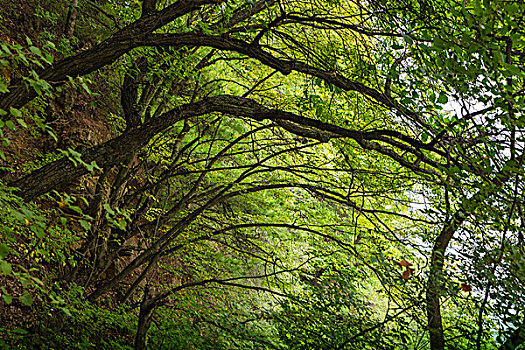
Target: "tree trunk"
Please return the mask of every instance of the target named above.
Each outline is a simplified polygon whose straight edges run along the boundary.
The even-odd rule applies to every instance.
[[[213,112],[221,112],[236,116],[241,116],[259,120],[269,119],[276,120],[283,118],[303,118],[298,122],[307,122],[306,118],[299,117],[287,112],[269,109],[252,100],[228,95],[212,96],[197,102],[184,105],[169,111],[154,119],[150,120],[141,126],[127,131],[121,135],[106,142],[88,149],[82,155],[82,160],[88,164],[94,162],[101,168],[106,168],[126,161],[131,154],[147,144],[151,138],[175,123],[186,118]],[[27,201],[31,200],[54,189],[67,186],[73,181],[89,172],[84,165],[75,165],[66,157],[59,160],[52,162],[33,172],[8,184],[19,189],[18,195]],[[356,131],[348,131],[348,136],[363,138],[362,134]],[[328,123],[321,125],[316,121],[314,127],[329,127]],[[340,128],[336,130],[346,130]]]
[[[144,293],[144,297],[140,307],[140,310],[138,323],[134,346],[135,350],[147,350],[147,333],[149,329],[156,306],[155,299],[158,293],[152,288],[146,286]]]
[[[180,116],[179,110],[174,110],[171,112],[166,113],[158,119],[146,124],[142,127],[133,129],[117,137],[106,142],[88,149],[82,155],[82,159],[85,163],[90,164],[94,162],[101,168],[107,168],[126,161],[130,154],[147,144],[151,138],[161,131],[178,121]],[[33,172],[21,178],[10,183],[9,185],[20,189],[18,195],[27,201],[29,201],[53,189],[64,187],[68,185],[75,180],[89,172],[84,165],[74,165],[72,161],[66,157],[59,160],[52,162]]]
[[[503,184],[509,180],[512,173],[507,170],[502,170],[500,173],[496,174],[488,184],[471,197],[464,200],[460,207],[446,224],[440,234],[436,239],[432,252],[430,267],[430,273],[428,278],[426,295],[427,299],[427,322],[430,339],[431,350],[441,350],[445,349],[445,342],[444,333],[441,316],[440,299],[442,292],[443,269],[446,250],[453,236],[463,223],[468,216],[482,205],[485,200],[493,196],[500,188]],[[525,158],[525,153],[519,159]],[[510,161],[512,165],[515,161]],[[507,165],[512,170],[512,166]]]
[[[77,14],[78,8],[78,0],[72,0],[69,9],[66,21],[65,29],[64,32],[67,39],[70,39],[73,35],[76,23]]]

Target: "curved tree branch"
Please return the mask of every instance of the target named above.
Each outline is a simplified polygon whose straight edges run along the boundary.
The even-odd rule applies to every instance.
[[[134,128],[111,140],[86,150],[82,157],[83,161],[88,164],[95,162],[101,169],[118,164],[126,159],[127,155],[136,151],[147,144],[153,136],[166,129],[175,123],[186,118],[216,112],[221,112],[234,116],[251,118],[258,121],[267,120],[278,122],[292,122],[297,125],[318,130],[324,137],[335,138],[346,138],[354,140],[365,148],[375,150],[388,156],[414,171],[427,173],[430,171],[407,161],[393,149],[389,149],[372,141],[377,140],[388,142],[384,135],[392,135],[392,132],[387,130],[363,131],[348,129],[281,110],[268,108],[251,99],[227,95],[220,95],[207,98],[197,102],[184,105],[166,112],[158,118],[150,120],[139,127]],[[76,179],[88,173],[87,167],[81,165],[75,166],[69,159],[63,158],[47,165],[9,184],[20,189],[19,195],[26,200],[31,200],[53,189],[66,186]],[[290,131],[295,131],[292,127]],[[417,144],[417,140],[412,141]]]

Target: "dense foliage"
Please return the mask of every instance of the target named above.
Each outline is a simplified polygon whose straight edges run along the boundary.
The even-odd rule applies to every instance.
[[[150,0],[134,1],[94,0],[0,1],[0,142],[0,296],[0,346],[8,348],[75,349],[513,349],[525,345],[524,163],[525,92],[525,5],[522,1],[354,0]]]

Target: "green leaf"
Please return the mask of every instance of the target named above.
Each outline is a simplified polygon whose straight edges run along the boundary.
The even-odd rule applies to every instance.
[[[70,204],[69,209],[73,210],[79,214],[80,215],[84,214],[83,213],[82,210],[79,206],[75,206],[71,205]]]
[[[30,50],[31,52],[36,55],[40,57],[42,57],[42,53],[40,49],[38,47],[32,46],[31,45]]]
[[[440,49],[445,48],[443,47],[447,47],[446,46],[442,39],[438,36],[437,35],[434,39],[434,46]]]
[[[21,118],[22,116],[22,112],[18,109],[11,107],[10,108],[10,113],[16,118]]]
[[[12,55],[12,53],[7,45],[7,44],[2,43],[1,45],[0,45],[3,51],[9,55]]]
[[[46,41],[45,46],[52,49],[56,49],[56,45],[52,42],[50,41]]]
[[[521,72],[521,70],[517,67],[514,65],[506,64],[505,66],[506,70],[507,70],[513,75],[519,75]]]
[[[45,232],[44,228],[39,225],[35,225],[31,226],[31,231],[33,231],[37,237],[37,238],[41,239],[45,236],[46,232]]]
[[[86,230],[89,230],[91,227],[90,223],[85,220],[79,220],[80,225]]]
[[[516,14],[519,10],[518,5],[514,4],[507,4],[509,5],[505,5],[504,8],[510,15],[512,15]]]
[[[92,93],[88,86],[85,82],[82,82],[81,85],[88,94],[92,94]]]
[[[114,209],[113,211],[109,204],[105,203],[103,206],[106,211],[111,215],[114,215],[115,213]]]
[[[51,54],[47,54],[46,52],[44,59],[45,62],[49,64],[52,64],[54,59],[54,58]]]
[[[9,120],[5,122],[5,124],[9,129],[14,130],[15,130],[15,126],[13,122],[10,120]]]
[[[27,306],[31,306],[32,305],[34,300],[32,295],[25,293],[25,294],[19,297],[20,301],[25,305]]]
[[[1,245],[0,243],[0,259],[4,259],[9,253],[9,248],[6,244],[2,243]]]
[[[439,95],[437,102],[443,104],[447,103],[448,101],[448,96],[444,93],[441,92]]]
[[[12,265],[6,261],[5,260],[1,260],[3,261],[0,261],[0,269],[4,275],[10,275],[12,272]]]
[[[124,219],[120,219],[119,221],[118,219],[118,228],[122,230],[124,230],[126,227],[126,221]]]
[[[19,124],[23,127],[26,128],[28,127],[26,123],[23,119],[17,118],[19,119],[16,119]]]
[[[95,161],[92,161],[90,164],[84,163],[86,167],[87,170],[91,172],[95,170],[96,168],[96,170],[100,170],[101,168],[97,165]]]
[[[14,297],[8,294],[3,293],[2,296],[3,299],[9,306],[12,302],[13,298]]]
[[[48,127],[46,127],[46,131],[54,140],[56,143],[58,140],[58,138],[52,129]]]
[[[0,81],[0,93],[5,93],[9,91],[7,87],[4,83]]]
[[[394,43],[393,42],[392,47],[394,50],[398,50],[403,48],[403,46],[396,43]]]

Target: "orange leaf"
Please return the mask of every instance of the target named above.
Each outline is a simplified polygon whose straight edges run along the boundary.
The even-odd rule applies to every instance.
[[[404,260],[402,260],[396,263],[399,265],[403,267],[408,267],[414,265],[409,262],[403,259]]]
[[[468,292],[472,291],[472,287],[468,284],[464,283],[461,283],[461,287],[462,291],[467,292]]]
[[[409,269],[405,270],[402,274],[402,279],[406,280],[407,279],[409,278],[411,274],[414,270],[412,269]]]

